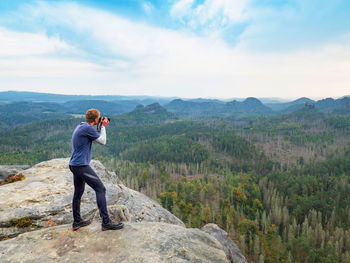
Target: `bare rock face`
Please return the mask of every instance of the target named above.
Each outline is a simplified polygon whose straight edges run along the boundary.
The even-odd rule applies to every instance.
[[[87,263],[104,262],[132,263],[137,262],[149,263],[166,262],[195,262],[202,263],[217,262],[235,262],[244,263],[246,260],[234,243],[230,240],[226,232],[212,224],[206,225],[203,230],[195,229],[186,229],[184,223],[157,203],[144,195],[127,187],[119,180],[115,174],[109,171],[98,161],[92,161],[91,165],[104,183],[107,190],[106,196],[110,218],[125,222],[125,228],[115,231],[101,231],[100,217],[96,202],[95,192],[87,186],[81,202],[81,213],[84,219],[93,219],[93,223],[76,231],[71,230],[72,217],[73,177],[68,166],[68,159],[56,159],[43,162],[20,172],[25,176],[24,180],[0,186],[0,239],[10,237],[10,239],[0,242],[0,263],[19,262],[27,263],[66,262],[83,262]]]
[[[201,230],[209,234],[215,238],[223,247],[228,259],[231,263],[247,263],[246,259],[237,246],[230,238],[227,233],[215,224],[208,224],[201,228]]]
[[[23,232],[30,230],[36,230],[46,225],[52,225],[71,224],[73,220],[72,215],[72,208],[71,204],[74,190],[73,183],[73,177],[68,165],[69,159],[54,159],[49,161],[43,162],[20,172],[25,176],[25,180],[12,183],[0,186],[0,239],[7,236],[11,237]],[[99,176],[107,188],[106,196],[108,206],[114,205],[125,206],[128,210],[128,220],[133,221],[147,221],[164,222],[184,226],[183,222],[165,209],[156,202],[144,195],[128,188],[122,184],[114,173],[110,172],[98,161],[92,161],[91,166]],[[92,219],[98,209],[94,190],[87,185],[81,201],[81,214],[84,219]]]
[[[108,213],[110,217],[113,221],[117,221],[130,222],[131,220],[131,216],[127,207],[123,205],[112,205],[107,207],[108,209]],[[100,216],[98,209],[93,216],[92,221],[102,222],[102,220]]]
[[[111,262],[126,263],[130,263],[141,262],[145,263],[172,262],[223,263],[229,262],[221,245],[217,240],[208,234],[198,229],[187,229],[181,226],[171,224],[154,222],[127,223],[123,229],[115,231],[101,231],[100,224],[94,223],[77,231],[73,232],[70,225],[64,225],[42,229],[38,231],[30,232],[20,235],[16,238],[0,242],[0,257],[2,263],[18,262],[27,263],[32,262],[39,263],[62,262],[82,262],[89,263],[102,262],[107,263]]]

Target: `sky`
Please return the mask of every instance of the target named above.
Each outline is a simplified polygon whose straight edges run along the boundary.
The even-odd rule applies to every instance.
[[[350,0],[128,0],[90,0],[62,1],[0,0],[0,91],[16,90],[66,94],[112,95],[141,95],[190,98],[236,98],[257,97],[292,98],[307,97],[316,99],[330,97],[337,98],[350,94]]]

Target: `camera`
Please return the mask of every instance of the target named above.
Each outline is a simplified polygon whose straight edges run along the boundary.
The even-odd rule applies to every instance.
[[[110,118],[108,117],[102,117],[104,116],[100,117],[97,125],[97,131],[100,132],[101,130],[102,125],[101,125],[103,120],[106,118],[107,118],[109,122],[110,120]]]
[[[109,122],[110,120],[110,118],[108,117],[102,117],[104,116],[100,117],[99,118],[99,123],[101,123],[101,121],[102,121],[106,118],[107,118]]]

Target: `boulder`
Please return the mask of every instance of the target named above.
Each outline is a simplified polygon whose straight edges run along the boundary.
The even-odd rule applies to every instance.
[[[201,228],[201,230],[211,235],[212,236],[222,245],[226,255],[228,259],[231,263],[247,263],[246,259],[237,246],[230,238],[227,233],[215,224],[207,224]]]
[[[229,263],[222,246],[217,240],[208,234],[198,229],[187,229],[178,225],[155,222],[128,222],[123,229],[115,231],[101,231],[100,224],[94,223],[88,226],[73,232],[70,225],[65,225],[57,226],[26,233],[9,240],[0,242],[0,257],[2,263],[18,262],[27,263],[32,262],[39,263],[62,262],[83,262],[87,263],[104,262],[132,263],[139,262],[147,263],[170,262],[179,263],[184,262],[213,263]]]
[[[26,169],[30,168],[30,166],[28,165],[0,165],[0,183],[4,182],[10,176],[15,175],[21,172]]]
[[[43,162],[21,172],[25,176],[25,180],[12,183],[0,186],[0,239],[7,236],[12,237],[20,233],[31,230],[36,230],[48,223],[58,225],[72,223],[72,211],[73,183],[72,174],[69,169],[68,165],[69,159],[55,159]],[[130,221],[149,221],[164,222],[184,226],[182,221],[161,206],[155,201],[140,193],[128,188],[119,180],[115,174],[109,171],[98,161],[92,161],[91,165],[104,183],[107,190],[106,193],[107,205],[125,206],[128,210],[128,216]],[[81,201],[81,214],[84,219],[89,219],[93,218],[97,210],[95,192],[87,185]]]

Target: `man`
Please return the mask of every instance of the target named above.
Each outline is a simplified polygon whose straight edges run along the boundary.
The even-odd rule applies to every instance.
[[[92,126],[99,124],[100,112],[95,109],[89,109],[86,113],[86,121],[79,124],[74,131],[72,137],[72,155],[69,163],[69,167],[74,177],[74,194],[72,204],[73,215],[74,221],[72,225],[72,230],[74,231],[80,228],[91,224],[91,220],[82,220],[80,213],[80,203],[85,187],[86,182],[96,193],[96,198],[99,211],[102,221],[102,230],[115,230],[123,228],[123,223],[117,223],[110,220],[108,213],[106,199],[105,195],[106,189],[100,179],[90,166],[91,156],[91,150],[92,142],[104,145],[106,144],[106,127],[109,123],[109,119],[105,118],[101,121],[101,130],[99,134]]]

